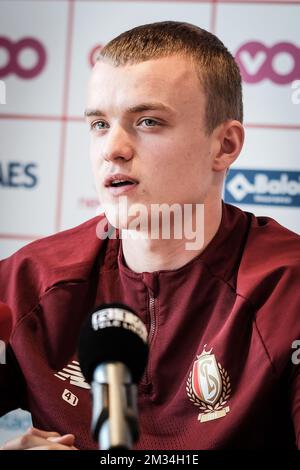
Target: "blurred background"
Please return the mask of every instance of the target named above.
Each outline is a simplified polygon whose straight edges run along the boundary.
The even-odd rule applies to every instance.
[[[300,0],[280,1],[233,1],[221,0],[201,1],[49,0],[0,0],[0,195],[1,207],[0,230],[0,258],[4,258],[32,240],[72,227],[96,215],[99,208],[89,165],[88,146],[88,128],[83,119],[87,81],[98,49],[116,35],[137,25],[163,20],[175,20],[193,23],[214,33],[222,40],[236,58],[243,76],[246,140],[242,153],[228,175],[224,192],[224,200],[256,214],[271,216],[293,231],[300,233]],[[19,410],[0,419],[0,443],[26,429],[30,422],[30,415]]]

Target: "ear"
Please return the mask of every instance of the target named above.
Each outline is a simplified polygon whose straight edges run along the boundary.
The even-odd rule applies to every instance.
[[[227,169],[235,161],[239,154],[242,148],[244,140],[244,127],[239,121],[235,120],[231,120],[223,123],[212,132],[216,132],[216,137],[218,141],[218,152],[215,156],[213,162],[213,170],[219,172]]]

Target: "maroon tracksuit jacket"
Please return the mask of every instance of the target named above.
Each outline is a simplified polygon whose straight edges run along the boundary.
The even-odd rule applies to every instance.
[[[90,392],[81,375],[76,356],[78,336],[83,320],[93,307],[103,303],[120,302],[133,308],[149,328],[150,354],[147,370],[139,387],[139,413],[141,436],[136,448],[149,449],[182,449],[287,448],[300,447],[300,355],[295,348],[300,339],[300,292],[299,285],[300,237],[284,228],[270,218],[254,216],[224,203],[222,221],[218,232],[202,254],[178,270],[138,274],[127,268],[123,260],[121,241],[117,239],[98,240],[95,229],[100,218],[95,218],[75,228],[34,242],[0,263],[0,299],[12,309],[14,323],[7,354],[7,365],[0,365],[0,414],[20,406],[31,411],[34,425],[42,429],[75,434],[77,447],[84,449],[96,448],[90,437],[91,403]]]

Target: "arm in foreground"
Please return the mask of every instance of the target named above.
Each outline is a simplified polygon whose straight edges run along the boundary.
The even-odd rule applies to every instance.
[[[76,437],[72,434],[61,435],[55,432],[44,431],[33,427],[28,429],[26,433],[9,441],[4,444],[1,450],[79,450],[73,445]]]

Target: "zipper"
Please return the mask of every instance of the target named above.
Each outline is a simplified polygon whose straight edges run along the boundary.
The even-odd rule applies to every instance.
[[[153,340],[155,334],[156,328],[155,304],[155,299],[151,293],[149,289],[148,288],[149,296],[149,302],[150,324],[149,333],[148,337],[149,357],[148,361],[144,375],[143,383],[148,386],[151,382],[151,363],[150,354],[151,344]]]
[[[155,307],[155,299],[149,292],[149,304],[150,322],[149,337],[148,339],[149,347],[153,339],[156,327]]]

